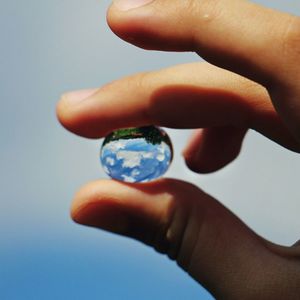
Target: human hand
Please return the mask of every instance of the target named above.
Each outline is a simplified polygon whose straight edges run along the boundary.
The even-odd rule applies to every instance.
[[[124,1],[117,1],[109,8],[108,21],[113,31],[123,39],[142,48],[172,51],[194,51],[211,63],[198,63],[178,66],[155,72],[139,74],[116,81],[99,89],[64,95],[57,108],[59,120],[70,131],[89,138],[100,138],[116,128],[148,125],[152,124],[176,128],[206,128],[197,130],[184,152],[187,165],[194,171],[203,173],[215,171],[229,163],[238,155],[243,138],[248,128],[252,128],[285,147],[294,151],[300,152],[300,19],[241,0],[155,0],[145,6],[129,10]],[[285,247],[273,244],[257,235],[217,201],[193,185],[179,180],[162,179],[144,184],[128,184],[115,181],[101,180],[88,184],[77,193],[72,208],[72,217],[78,223],[101,228],[137,239],[168,255],[218,299],[300,299],[300,245]],[[136,4],[143,0],[131,0]]]

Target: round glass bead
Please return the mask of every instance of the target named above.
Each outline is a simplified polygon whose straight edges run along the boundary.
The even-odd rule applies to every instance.
[[[127,182],[147,182],[160,177],[168,170],[173,157],[173,149],[170,138],[165,131],[160,128],[153,126],[145,126],[147,127],[131,128],[117,130],[111,133],[105,138],[100,151],[100,160],[104,170],[111,178]]]

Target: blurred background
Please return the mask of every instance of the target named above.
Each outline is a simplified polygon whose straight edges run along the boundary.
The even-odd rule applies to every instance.
[[[200,60],[195,54],[150,52],[139,49],[120,40],[107,28],[105,16],[109,1],[55,0],[48,1],[26,0],[0,0],[0,135],[0,300],[69,299],[155,299],[159,300],[172,299],[213,299],[210,295],[176,266],[174,262],[135,241],[98,230],[79,226],[69,219],[69,207],[74,192],[84,183],[105,176],[99,164],[99,152],[101,141],[92,141],[70,134],[59,125],[55,116],[55,105],[61,94],[70,90],[100,86],[114,79],[136,72],[157,69],[175,64]],[[224,169],[211,175],[196,175],[187,169],[179,155],[191,131],[168,130],[175,146],[175,160],[167,175],[193,182],[220,200],[258,233],[274,242],[289,245],[300,238],[300,195],[299,184],[300,156],[284,149],[256,133],[250,131],[245,141],[242,153],[236,161]],[[258,3],[296,14],[300,14],[300,2],[293,0],[262,0]]]

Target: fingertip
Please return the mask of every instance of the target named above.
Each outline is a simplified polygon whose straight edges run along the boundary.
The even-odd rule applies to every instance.
[[[82,223],[81,213],[84,209],[86,207],[91,203],[90,201],[93,197],[94,192],[95,194],[95,182],[91,182],[81,187],[75,194],[72,201],[70,209],[70,215],[73,220],[77,223]]]
[[[102,181],[97,181],[89,183],[84,186],[75,194],[74,199],[71,205],[70,214],[73,221],[81,225],[89,226],[120,234],[125,234],[128,230],[129,222],[128,218],[129,218],[128,214],[121,203],[115,195],[111,191],[115,188],[113,180],[104,180]]]
[[[213,162],[206,157],[203,157],[203,150],[205,150],[205,134],[207,133],[207,129],[199,129],[194,131],[185,148],[182,153],[182,155],[188,168],[192,171],[196,173],[205,174],[213,172],[222,167],[218,163],[215,167],[216,162],[215,157]]]
[[[126,207],[133,210],[137,210],[142,208],[142,210],[153,207],[153,204],[165,203],[169,201],[170,195],[164,191],[169,190],[171,185],[167,179],[159,179],[152,182],[144,183],[131,183],[131,184],[115,180],[106,180],[101,180],[90,182],[79,189],[74,196],[71,208],[71,217],[77,221],[82,222],[82,212],[89,209],[90,206],[97,210],[108,205],[116,207]],[[158,207],[161,205],[156,205],[154,206]],[[159,202],[154,202],[159,199]]]
[[[132,39],[133,33],[133,29],[137,27],[136,24],[137,26],[135,19],[131,20],[131,22],[128,22],[128,14],[125,13],[117,9],[116,8],[114,4],[112,3],[109,7],[106,14],[106,20],[109,27],[115,34],[124,40],[128,41]]]
[[[98,201],[98,202],[102,200],[107,198],[110,194],[111,191],[115,190],[114,181],[110,180],[99,180],[97,181],[93,181],[86,184],[79,189],[74,195],[70,210],[71,216],[74,221],[79,221],[81,213],[85,208],[89,206]]]
[[[194,157],[184,157],[186,165],[190,170],[196,173],[201,174],[207,174],[215,172],[221,169],[229,164],[229,163],[233,161],[235,157],[231,159],[220,161],[215,158],[211,160],[208,160],[194,159]]]
[[[91,97],[98,92],[99,88],[93,88],[91,89],[85,89],[74,91],[64,93],[60,98],[60,99],[57,105],[57,110],[60,114],[61,115],[67,112],[67,111],[71,111],[74,107],[75,109],[77,105],[82,103],[87,100]]]
[[[180,48],[187,49],[187,47],[177,42],[173,36],[174,34],[174,28],[170,28],[165,34],[164,30],[158,31],[158,28],[164,28],[167,26],[162,26],[165,16],[161,8],[157,5],[150,3],[150,4],[137,9],[121,10],[116,7],[116,5],[112,4],[108,8],[106,16],[107,23],[111,30],[120,38],[138,47],[149,50],[167,50]]]
[[[200,131],[196,131],[190,140],[187,146],[183,152],[183,157],[188,168],[194,172],[204,174],[215,172],[221,169],[233,161],[239,155],[244,137],[247,131],[245,128],[237,128],[229,126],[229,127],[208,128]]]
[[[198,129],[194,130],[189,139],[186,146],[183,150],[182,152],[182,156],[187,160],[192,157],[193,157],[201,142],[203,135],[203,131],[206,129]]]
[[[68,130],[72,132],[73,132],[75,127],[76,121],[76,115],[74,111],[74,106],[71,102],[68,96],[69,93],[65,93],[63,94],[62,94],[56,106],[56,115],[58,120],[63,127]]]
[[[56,114],[57,118],[62,126],[73,133],[87,138],[99,138],[106,134],[107,130],[102,131],[97,128],[95,130],[95,124],[88,124],[86,120],[93,120],[93,112],[96,110],[93,104],[97,98],[97,92],[100,90],[98,89],[92,89],[80,90],[66,93],[62,95],[59,101],[56,106]]]
[[[203,131],[206,129],[199,129],[194,131],[189,140],[186,146],[182,152],[182,155],[185,161],[187,167],[192,171],[196,173],[203,173],[203,174],[208,173],[206,166],[202,164],[204,163],[205,165],[205,162],[198,159],[199,154],[201,150],[202,141],[203,137]]]
[[[60,98],[60,99],[56,105],[56,116],[58,120],[63,127],[67,129],[72,128],[72,114],[70,110],[70,108],[66,99],[66,94],[63,94]]]

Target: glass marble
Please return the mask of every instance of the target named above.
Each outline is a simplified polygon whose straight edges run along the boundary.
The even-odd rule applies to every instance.
[[[147,127],[131,128],[117,130],[111,133],[105,138],[100,151],[100,160],[104,170],[111,178],[122,181],[131,183],[138,182],[147,182],[160,177],[167,171],[171,163],[173,156],[173,149],[171,141],[166,132],[160,128],[153,126],[145,126]]]

